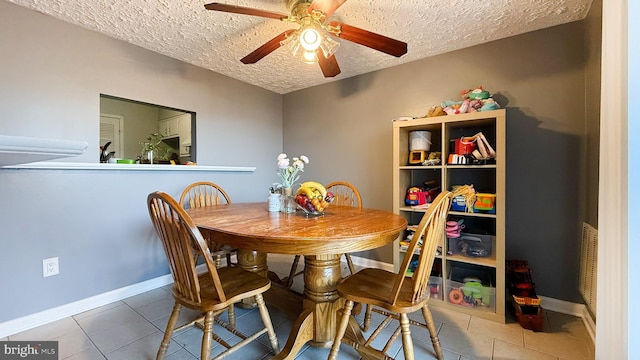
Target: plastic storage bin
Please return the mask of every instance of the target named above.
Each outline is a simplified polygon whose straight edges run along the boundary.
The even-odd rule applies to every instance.
[[[446,301],[451,304],[463,307],[472,307],[478,310],[490,312],[495,312],[495,293],[496,291],[494,287],[483,285],[479,282],[471,281],[464,283],[451,280],[448,280],[446,284]]]
[[[469,257],[490,257],[493,253],[493,243],[495,240],[495,236],[489,235],[484,235],[468,233],[461,233],[460,238],[448,238],[448,250],[454,254],[458,254]]]
[[[486,286],[493,286],[494,282],[490,273],[487,269],[483,268],[465,268],[453,265],[449,273],[449,279],[457,282],[462,283],[469,279],[474,279],[480,282]]]

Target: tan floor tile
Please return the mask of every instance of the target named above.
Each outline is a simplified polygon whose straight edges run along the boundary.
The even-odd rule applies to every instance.
[[[173,308],[175,304],[175,301],[172,296],[169,296],[154,302],[139,306],[139,307],[134,310],[141,315],[146,319],[152,322],[159,319],[171,314]]]
[[[457,312],[440,307],[431,305],[429,308],[431,311],[435,322],[439,322],[455,326],[459,328],[464,330],[468,329],[469,323],[472,316],[465,314]]]
[[[114,360],[155,359],[158,349],[163,337],[163,333],[161,332],[157,331],[128,344],[111,352],[105,352],[107,360]],[[183,349],[173,341],[171,341],[166,353],[167,357],[171,356],[173,353]]]
[[[162,300],[173,297],[170,291],[167,291],[161,288],[157,288],[125,299],[122,301],[135,309],[137,309],[143,306]]]
[[[51,340],[58,341],[58,345],[59,357],[62,359],[87,350],[94,347],[93,343],[91,341],[81,328],[78,327],[77,330],[58,336]]]
[[[510,323],[504,324],[472,316],[469,325],[469,331],[475,332],[484,335],[503,340],[518,346],[524,346],[524,336],[522,327],[517,323]]]
[[[104,360],[105,358],[95,347],[91,347],[91,348],[84,350],[66,358],[62,358],[60,359],[69,360]]]
[[[102,353],[106,354],[122,347],[155,332],[162,334],[158,329],[146,320],[140,317],[138,319],[120,324],[115,324],[99,332],[89,335],[95,345]]]
[[[461,356],[460,355],[455,353],[448,350],[444,350],[443,348],[443,352],[444,360],[461,360]]]
[[[198,358],[193,355],[186,350],[185,349],[181,349],[165,357],[165,360],[198,360]]]
[[[88,316],[92,316],[96,314],[110,309],[116,307],[123,305],[123,301],[116,301],[112,303],[111,303],[80,313],[73,316],[76,319],[80,319]]]
[[[578,317],[570,315],[550,311],[546,311],[550,331],[554,333],[564,333],[591,341],[591,339],[582,319]]]
[[[14,341],[51,340],[64,334],[80,330],[80,328],[73,318],[68,317],[63,319],[59,320],[31,329],[9,336],[9,340]]]
[[[475,359],[491,359],[493,350],[493,345],[494,339],[488,336],[465,330],[455,326],[444,323],[442,326],[438,334],[442,347],[455,353]]]
[[[556,356],[546,354],[519,346],[515,345],[511,343],[496,339],[494,345],[493,356],[493,360],[515,360],[513,359],[522,360],[559,360]]]
[[[582,360],[593,359],[594,355],[591,350],[590,341],[561,333],[535,332],[526,329],[524,332],[525,347],[534,350],[559,357],[568,360]]]
[[[144,318],[127,305],[122,302],[118,302],[119,306],[112,307],[102,311],[75,319],[78,323],[85,331],[90,336],[101,331],[134,321],[138,321]]]

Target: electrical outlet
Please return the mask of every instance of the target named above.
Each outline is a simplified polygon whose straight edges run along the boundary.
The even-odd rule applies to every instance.
[[[43,262],[43,277],[53,276],[54,275],[58,275],[59,273],[59,268],[58,257],[54,257],[52,258],[44,259]]]

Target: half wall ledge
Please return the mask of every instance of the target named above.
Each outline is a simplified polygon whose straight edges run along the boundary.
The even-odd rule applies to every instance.
[[[82,155],[89,144],[84,141],[76,141],[18,136],[0,135],[0,167],[11,165],[30,163],[67,157]]]
[[[58,162],[36,162],[32,163],[4,166],[0,166],[0,169],[28,169],[51,170],[86,170],[129,171],[186,171],[195,172],[199,171],[212,172],[255,172],[256,167],[233,166],[210,166],[198,165],[194,166],[184,165],[132,164],[95,163]]]

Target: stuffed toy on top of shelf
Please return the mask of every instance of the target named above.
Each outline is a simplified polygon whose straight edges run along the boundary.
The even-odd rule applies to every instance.
[[[489,91],[483,89],[481,85],[474,89],[465,90],[461,91],[462,101],[447,100],[442,102],[440,106],[442,107],[443,111],[449,115],[468,113],[478,111],[487,111],[499,109],[500,105],[493,99]]]

